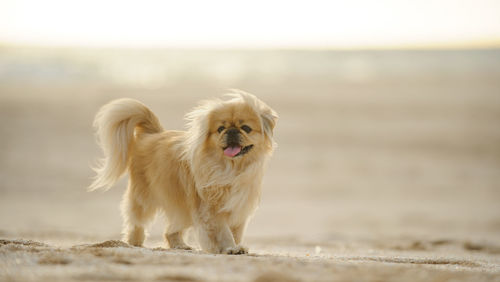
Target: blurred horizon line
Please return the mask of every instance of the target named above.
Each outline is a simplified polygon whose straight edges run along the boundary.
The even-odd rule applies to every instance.
[[[340,46],[331,45],[329,46],[284,45],[262,45],[242,46],[238,45],[232,46],[206,45],[176,45],[160,44],[152,45],[100,44],[49,44],[16,42],[0,41],[0,48],[17,48],[58,49],[116,50],[215,50],[241,51],[260,50],[307,51],[414,51],[426,51],[439,50],[443,51],[470,50],[489,50],[500,49],[500,39],[489,40],[445,43],[411,44],[364,45]]]

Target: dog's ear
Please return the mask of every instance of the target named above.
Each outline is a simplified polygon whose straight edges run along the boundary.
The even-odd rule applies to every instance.
[[[278,117],[277,113],[272,109],[266,105],[262,106],[260,115],[262,120],[262,124],[264,132],[268,137],[272,137],[273,135],[273,130],[276,124]]]
[[[230,89],[231,93],[228,93],[227,96],[236,99],[241,99],[249,105],[259,114],[262,121],[262,126],[264,133],[268,138],[272,139],[273,134],[273,130],[276,124],[278,117],[277,113],[266,104],[262,101],[252,94],[236,89]]]

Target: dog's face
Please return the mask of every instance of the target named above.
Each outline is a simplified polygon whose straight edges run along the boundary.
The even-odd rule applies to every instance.
[[[253,95],[239,91],[228,96],[233,99],[227,100],[214,100],[206,101],[186,116],[189,122],[188,139],[188,157],[197,172],[202,167],[207,169],[218,162],[226,162],[238,163],[244,167],[254,161],[261,160],[272,153],[274,142],[272,138],[274,127],[278,118],[276,113],[268,106]]]
[[[244,158],[248,155],[261,153],[268,145],[265,140],[262,128],[261,120],[258,114],[249,105],[242,103],[227,103],[212,111],[209,117],[209,137],[206,144],[209,150],[213,150],[227,158],[236,159]]]

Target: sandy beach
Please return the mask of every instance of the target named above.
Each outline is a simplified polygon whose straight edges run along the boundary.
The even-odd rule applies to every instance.
[[[466,51],[224,51],[49,49],[1,47],[0,52],[0,242],[0,281],[400,281],[500,281],[500,50]],[[254,93],[274,108],[281,115],[274,135],[278,146],[264,177],[262,202],[247,230],[244,244],[251,250],[248,255],[234,256],[205,254],[200,251],[180,251],[167,249],[162,239],[163,219],[160,215],[150,229],[144,248],[131,247],[120,241],[121,223],[119,204],[126,185],[126,178],[107,192],[86,192],[94,172],[89,168],[101,154],[94,140],[92,120],[99,107],[111,99],[126,97],[139,99],[157,113],[163,126],[169,129],[184,129],[183,115],[203,99],[220,96],[227,88],[238,88]],[[190,234],[187,242],[198,247]]]

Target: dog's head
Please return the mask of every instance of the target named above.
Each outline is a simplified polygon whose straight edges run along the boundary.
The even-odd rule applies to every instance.
[[[187,117],[190,122],[188,138],[190,138],[189,142],[197,152],[202,154],[206,158],[216,159],[222,161],[233,161],[238,162],[244,160],[252,160],[270,154],[274,148],[273,131],[278,117],[275,111],[253,95],[240,91],[235,91],[228,95],[229,100],[221,100],[207,101],[190,113]]]

